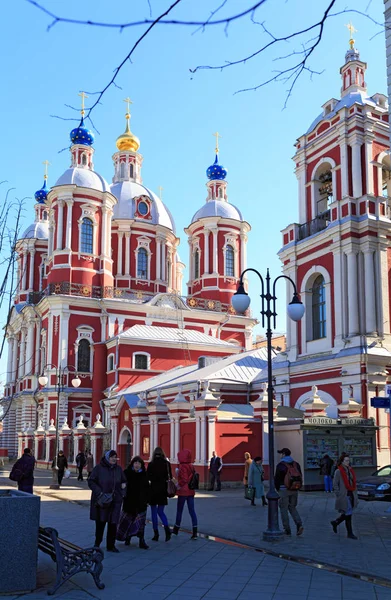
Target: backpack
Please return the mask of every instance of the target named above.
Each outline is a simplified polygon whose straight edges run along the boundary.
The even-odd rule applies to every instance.
[[[301,489],[303,482],[302,474],[301,474],[297,462],[293,462],[291,463],[285,463],[287,467],[287,471],[284,478],[284,486],[289,490],[296,491]]]
[[[9,479],[16,482],[21,482],[24,476],[24,472],[23,471],[20,467],[15,464],[12,469],[9,476]]]
[[[188,484],[188,488],[191,490],[198,490],[199,488],[199,474],[194,470],[191,478]]]

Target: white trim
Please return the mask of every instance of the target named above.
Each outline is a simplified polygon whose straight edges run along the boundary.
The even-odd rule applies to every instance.
[[[96,218],[96,214],[98,210],[98,207],[91,204],[84,204],[80,206],[81,212],[80,218],[78,220],[78,227],[79,231],[78,242],[78,255],[86,255],[95,257],[97,254],[97,244],[98,224]],[[93,226],[93,242],[92,253],[91,255],[81,250],[81,239],[82,223],[84,218],[89,218]]]
[[[125,441],[121,441],[121,439],[124,433],[126,432],[130,435],[131,441],[130,445],[133,446],[133,437],[132,433],[129,428],[130,427],[124,426],[123,427],[120,432],[117,439],[118,439],[117,444],[118,445],[127,445],[127,440]]]
[[[317,392],[318,396],[325,402],[330,405],[324,410],[329,418],[338,418],[338,404],[334,397],[328,393],[318,388]],[[311,396],[311,391],[307,391],[300,396],[297,401],[294,408],[301,409],[303,402]]]
[[[332,315],[333,307],[331,303],[331,280],[329,272],[323,266],[317,265],[309,269],[302,280],[300,294],[305,306],[305,315],[300,324],[301,328],[302,354],[314,353],[326,350],[331,349],[332,345]],[[309,288],[318,275],[322,275],[325,283],[326,297],[326,337],[318,340],[312,340],[312,294],[309,290]]]
[[[136,369],[135,364],[137,355],[142,355],[147,357],[147,369],[142,369],[142,370],[147,370],[151,369],[150,368],[151,355],[149,353],[140,351],[139,351],[132,353],[132,369]],[[136,370],[141,370],[140,368]]]
[[[107,372],[110,372],[115,370],[115,355],[114,353],[110,353],[107,357]],[[110,368],[110,361],[112,358],[112,368]]]

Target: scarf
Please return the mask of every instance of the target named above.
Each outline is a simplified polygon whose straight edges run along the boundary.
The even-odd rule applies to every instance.
[[[106,452],[104,456],[110,468],[113,469],[116,465],[115,463],[114,465],[110,463],[109,459],[114,452],[115,455],[115,451],[111,450],[110,450]]]
[[[346,468],[341,465],[338,468],[341,474],[346,490],[351,492],[356,490],[356,476],[354,471],[350,466]]]

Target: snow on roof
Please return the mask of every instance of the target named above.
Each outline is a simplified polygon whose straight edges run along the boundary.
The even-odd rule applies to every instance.
[[[234,347],[232,343],[219,339],[210,335],[205,334],[195,330],[166,327],[142,325],[134,325],[117,336],[121,339],[153,340],[159,342],[170,342],[186,344],[209,345],[220,346],[232,349]]]

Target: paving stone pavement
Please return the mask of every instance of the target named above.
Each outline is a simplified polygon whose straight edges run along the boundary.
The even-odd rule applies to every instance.
[[[90,575],[80,573],[58,590],[56,597],[71,600],[85,600],[95,598],[115,600],[135,594],[138,600],[159,600],[177,598],[244,600],[334,600],[391,600],[391,588],[372,584],[349,577],[292,562],[253,550],[203,539],[192,541],[187,533],[181,533],[169,542],[150,542],[150,551],[140,550],[135,543],[128,548],[119,542],[120,554],[106,554],[102,579],[107,587],[100,592],[95,586]],[[241,529],[251,542],[251,527],[258,546],[266,512],[260,506],[253,509],[243,504],[238,490],[220,493],[200,493],[197,499],[197,508],[200,520],[200,530],[204,531],[213,525],[232,537]],[[41,498],[41,523],[58,529],[61,536],[81,546],[90,546],[93,540],[94,523],[89,520],[86,499],[88,492],[84,485],[70,480],[58,494],[81,503],[66,502],[45,494]],[[43,599],[47,597],[47,590],[54,580],[54,565],[49,557],[39,552],[38,589],[29,594],[11,596],[7,598]],[[341,536],[332,534],[341,544],[342,567],[357,555],[357,545]],[[368,512],[372,519],[381,518],[386,507],[377,508],[368,504],[363,516],[363,523]],[[316,501],[313,496],[308,505],[324,503],[323,520],[328,516],[328,499]],[[371,539],[368,525],[368,561],[378,545]],[[176,503],[171,501],[167,511],[172,523]],[[316,526],[310,515],[307,519],[306,532]],[[152,527],[148,524],[147,539],[152,537]],[[388,555],[383,553],[382,560],[389,566]],[[11,487],[3,478],[1,487]],[[311,544],[307,541],[302,547],[312,549]],[[281,544],[301,543],[295,539]],[[302,502],[303,510],[307,505],[305,497]],[[188,525],[186,515],[183,524]]]

